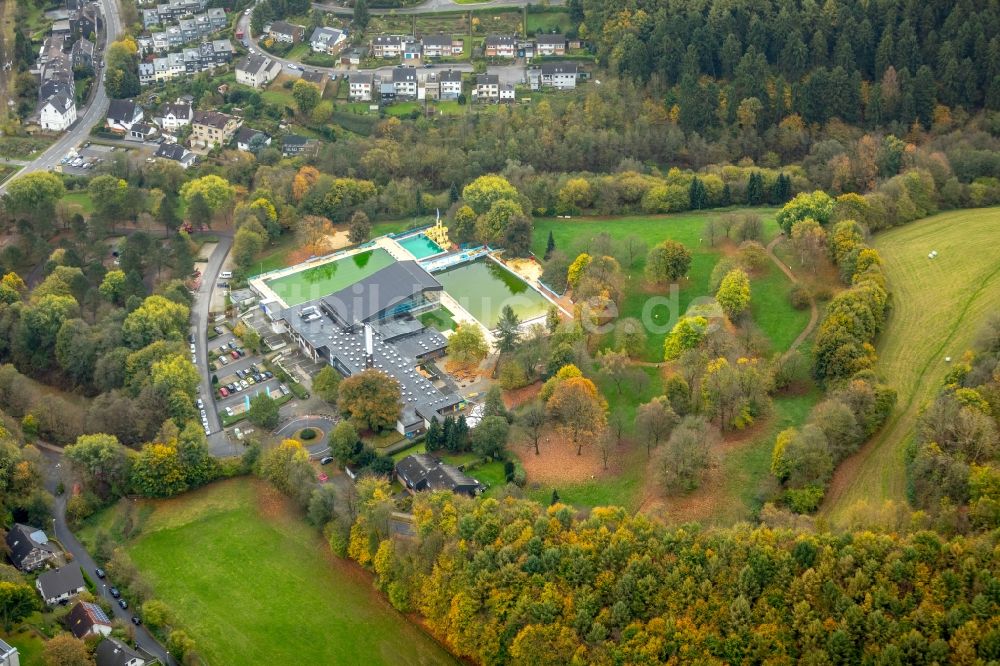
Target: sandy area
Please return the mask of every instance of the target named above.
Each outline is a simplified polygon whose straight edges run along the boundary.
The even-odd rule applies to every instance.
[[[538,281],[541,277],[543,270],[541,264],[532,259],[522,258],[512,258],[503,262],[514,271],[529,281]]]

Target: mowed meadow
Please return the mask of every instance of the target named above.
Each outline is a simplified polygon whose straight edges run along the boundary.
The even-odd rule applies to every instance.
[[[878,360],[877,373],[899,393],[895,412],[879,434],[839,467],[820,514],[835,523],[842,523],[866,505],[876,507],[887,501],[906,503],[905,451],[923,405],[937,393],[941,381],[949,367],[948,357],[957,362],[966,351],[987,314],[1000,310],[1000,208],[953,211],[931,217],[875,235],[873,245],[882,256],[891,294],[891,314],[877,342]],[[933,249],[939,253],[933,260],[927,256]]]
[[[331,664],[409,664],[432,666],[456,663],[444,649],[394,609],[373,588],[369,575],[348,561],[337,558],[289,500],[262,480],[243,478],[219,482],[174,499],[142,502],[137,511],[138,533],[122,544],[158,598],[166,603],[195,642],[206,664],[292,664],[296,663]],[[85,540],[97,526],[107,529],[116,539],[122,518],[119,505],[93,517],[83,535]]]

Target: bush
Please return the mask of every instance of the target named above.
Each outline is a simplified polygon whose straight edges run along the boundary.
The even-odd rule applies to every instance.
[[[314,439],[317,437],[317,431],[312,428],[306,428],[301,431],[299,435],[299,439],[306,441]]]
[[[797,310],[803,310],[809,307],[811,301],[809,291],[801,285],[794,285],[789,294],[789,301],[793,308]]]
[[[789,489],[785,492],[785,501],[789,508],[796,513],[805,514],[814,512],[818,507],[824,496],[824,487],[816,485],[810,485],[803,488]]]

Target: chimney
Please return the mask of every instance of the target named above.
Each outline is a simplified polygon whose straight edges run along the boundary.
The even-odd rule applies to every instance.
[[[373,332],[370,324],[364,323],[366,359],[365,367],[371,369],[374,365],[373,352]]]

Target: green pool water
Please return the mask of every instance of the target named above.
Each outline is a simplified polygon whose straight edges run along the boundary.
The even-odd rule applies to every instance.
[[[265,280],[265,284],[269,287],[290,307],[314,299],[323,297],[346,287],[390,265],[395,261],[387,251],[381,248],[377,248],[278,278]]]
[[[442,248],[424,234],[417,234],[397,241],[403,247],[413,255],[416,259],[420,259],[437,254],[443,251]]]
[[[539,293],[520,278],[489,260],[479,260],[433,274],[447,292],[454,298],[476,319],[491,329],[496,327],[502,308],[509,304],[522,322],[546,314],[550,303]]]

